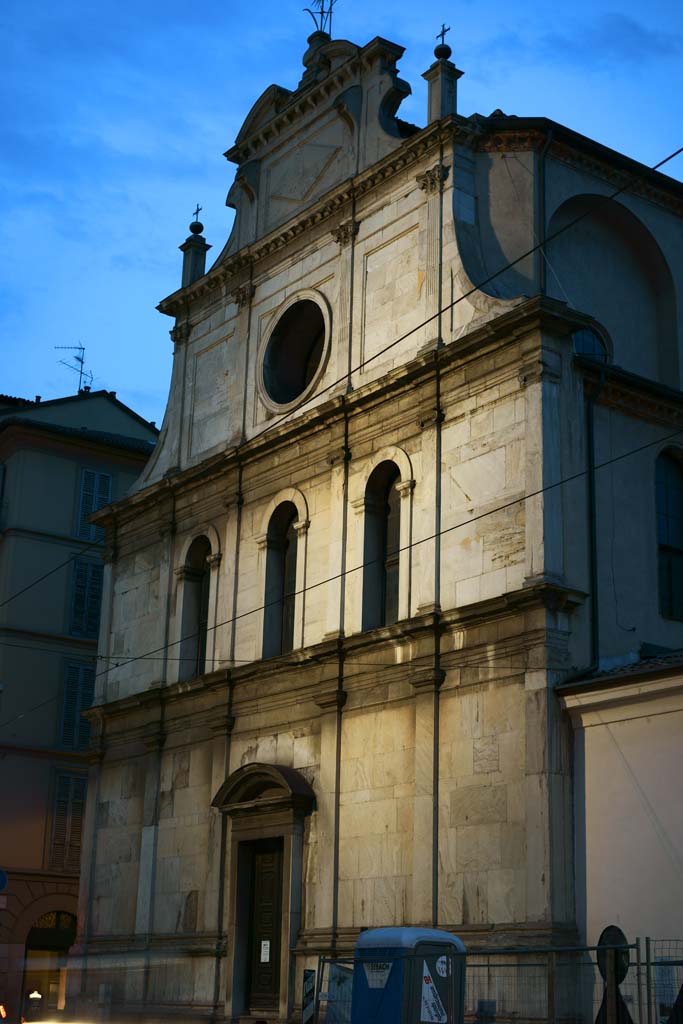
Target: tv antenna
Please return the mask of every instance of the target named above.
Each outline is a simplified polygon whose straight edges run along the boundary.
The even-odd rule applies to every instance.
[[[338,0],[313,0],[314,11],[308,8],[303,9],[313,18],[317,30],[332,35],[332,22],[333,8]]]
[[[78,345],[66,346],[55,346],[55,350],[71,350],[78,353],[73,357],[75,365],[65,360],[59,360],[60,364],[79,374],[78,393],[90,390],[94,378],[92,372],[85,369],[85,346],[79,343]]]

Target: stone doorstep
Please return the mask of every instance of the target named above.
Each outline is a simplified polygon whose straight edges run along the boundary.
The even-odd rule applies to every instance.
[[[265,1011],[257,1015],[242,1015],[237,1018],[238,1024],[287,1024],[287,1018],[281,1018],[277,1011]]]

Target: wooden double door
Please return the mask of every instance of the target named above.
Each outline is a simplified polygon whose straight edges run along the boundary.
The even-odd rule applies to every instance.
[[[251,887],[249,906],[249,938],[247,984],[247,1002],[251,1012],[263,1010],[277,1010],[279,1002],[282,913],[283,838],[256,841],[252,844]]]

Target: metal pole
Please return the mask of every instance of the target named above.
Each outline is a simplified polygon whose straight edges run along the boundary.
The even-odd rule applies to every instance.
[[[548,955],[547,997],[547,1004],[548,1024],[555,1024],[556,1016],[556,953],[551,951]]]
[[[639,1024],[644,1024],[643,1015],[643,999],[642,978],[641,974],[642,968],[642,964],[640,938],[636,938],[636,955],[637,977],[638,1009],[639,1015]]]
[[[606,951],[606,996],[607,1024],[617,1024],[617,1002],[616,965],[615,948],[608,948]]]
[[[650,937],[646,937],[646,986],[647,1008],[647,1020],[648,1024],[653,1024],[653,997],[652,974],[652,945]]]

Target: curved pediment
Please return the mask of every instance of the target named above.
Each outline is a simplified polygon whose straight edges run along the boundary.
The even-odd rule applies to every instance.
[[[235,770],[223,784],[212,802],[212,806],[231,816],[260,813],[272,810],[291,810],[299,814],[309,814],[315,803],[315,794],[310,784],[300,772],[288,766],[257,763],[252,763]]]
[[[254,104],[248,114],[236,139],[235,145],[239,146],[248,138],[263,127],[282,110],[292,96],[292,91],[272,83],[264,92]]]
[[[295,91],[272,84],[255,103],[244,122],[233,147],[224,155],[239,167],[225,203],[236,211],[233,232],[217,263],[283,225],[341,183],[346,182],[399,147],[405,138],[406,126],[396,118],[399,106],[411,88],[399,78],[397,65],[404,48],[379,37],[362,47],[345,40],[332,40],[324,33],[313,33],[303,60],[305,71]]]

